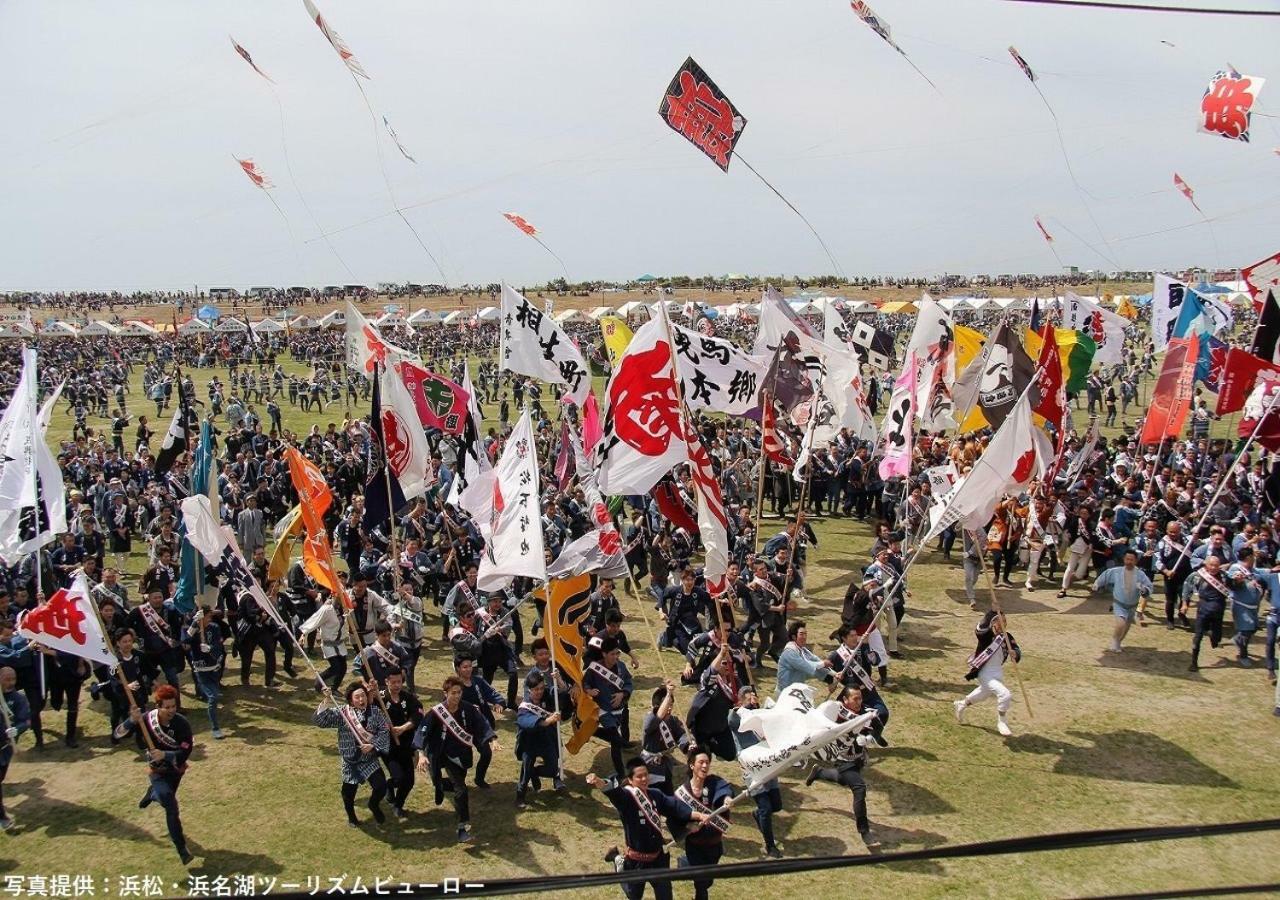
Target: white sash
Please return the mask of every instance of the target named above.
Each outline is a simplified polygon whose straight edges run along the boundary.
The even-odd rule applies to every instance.
[[[593,662],[588,665],[588,671],[594,672],[613,686],[616,690],[625,690],[625,684],[622,678],[614,672],[597,662]]]
[[[469,747],[474,747],[474,739],[457,721],[447,709],[444,704],[440,703],[433,707],[432,711],[437,717],[445,728],[455,739]]]
[[[846,671],[851,671],[867,690],[874,690],[874,686],[868,675],[856,661],[856,655],[853,649],[841,644],[837,649],[837,653],[842,663],[841,675]]]
[[[631,785],[623,785],[623,789],[631,796],[644,819],[659,835],[663,834],[662,822],[654,805],[646,793]]]
[[[374,744],[374,737],[364,726],[360,721],[359,717],[354,709],[348,705],[340,707],[338,711],[348,728],[360,743],[370,745]]]
[[[679,787],[675,793],[676,798],[680,800],[697,812],[709,815],[713,810],[692,793],[687,784]],[[710,816],[703,825],[711,827],[722,834],[728,831],[729,823],[719,816]]]
[[[546,709],[539,705],[527,702],[522,702],[519,706],[520,711],[536,713],[539,722],[551,715]]]
[[[1203,582],[1217,590],[1226,598],[1231,597],[1230,589],[1202,568],[1198,573]]]
[[[997,651],[1004,648],[1005,635],[1001,633],[996,635],[988,646],[980,652],[976,653],[969,658],[968,664],[971,669],[979,669],[994,656]]]
[[[171,640],[170,629],[168,625],[148,602],[144,602],[139,608],[142,614],[142,618],[153,633],[167,641]]]
[[[179,743],[163,729],[159,721],[158,710],[152,709],[146,715],[146,723],[148,730],[156,743],[161,745],[168,750],[175,750],[179,749]]]
[[[400,663],[399,659],[392,650],[383,646],[375,640],[373,643],[369,644],[367,648],[375,653],[382,661],[387,666],[398,669],[400,668]]]

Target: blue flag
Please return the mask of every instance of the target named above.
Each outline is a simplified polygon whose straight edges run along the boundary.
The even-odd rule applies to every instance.
[[[188,540],[185,521],[180,521],[177,533],[181,541],[180,560],[180,575],[174,599],[174,606],[180,612],[185,614],[195,610],[195,599],[205,588],[204,564],[199,553]],[[211,423],[206,419],[201,425],[200,441],[195,451],[191,476],[191,496],[208,495],[214,454]]]
[[[1222,374],[1224,369],[1228,345],[1217,338],[1207,334],[1201,336],[1200,341],[1199,353],[1193,381],[1202,381],[1211,392],[1218,393],[1220,389]]]
[[[383,434],[381,396],[379,371],[376,366],[373,379],[371,410],[372,436],[369,447],[368,474],[364,490],[365,508],[362,524],[366,532],[371,532],[381,526],[385,526],[384,533],[389,535],[394,527],[394,514],[406,505],[406,499],[397,478],[387,478],[385,443]]]

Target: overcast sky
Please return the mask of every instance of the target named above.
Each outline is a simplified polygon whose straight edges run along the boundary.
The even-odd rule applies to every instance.
[[[11,2],[0,5],[0,48],[9,74],[1,86],[0,174],[0,288],[163,288],[441,280],[435,266],[394,212],[378,156],[401,206],[452,283],[537,282],[563,274],[555,259],[499,216],[516,210],[538,227],[573,279],[625,279],[647,273],[829,273],[832,265],[802,222],[737,161],[726,175],[664,124],[656,112],[666,85],[687,55],[696,59],[749,120],[737,150],[814,222],[846,274],[1053,272],[1058,264],[1033,225],[1040,214],[1065,265],[1134,269],[1247,264],[1280,249],[1280,122],[1255,114],[1250,145],[1196,133],[1199,98],[1212,72],[1230,63],[1246,74],[1268,77],[1280,33],[1278,20],[1077,10],[980,0],[875,0],[895,39],[938,87],[934,90],[838,0],[536,0],[318,0],[322,11],[372,77],[364,84],[374,111],[386,115],[418,165],[406,161],[372,120],[350,75],[296,0]],[[1072,183],[1049,110],[1007,55],[1012,43],[1038,72],[1081,189]],[[235,165],[232,156],[252,157],[272,180],[283,218]],[[277,83],[276,94],[232,51],[230,33]],[[1211,228],[1171,185],[1176,170],[1192,185]],[[1258,109],[1280,111],[1279,81],[1263,89]]]

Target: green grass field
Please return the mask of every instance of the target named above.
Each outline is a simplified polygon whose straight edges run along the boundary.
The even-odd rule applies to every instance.
[[[999,591],[1026,657],[1020,669],[1031,711],[1018,694],[1011,716],[1015,737],[999,738],[991,704],[972,709],[963,728],[953,719],[951,702],[968,689],[962,677],[977,615],[964,604],[959,566],[928,553],[911,572],[909,614],[900,631],[905,658],[892,668],[890,748],[875,753],[867,773],[870,813],[888,851],[1078,829],[1213,822],[1271,817],[1280,803],[1276,750],[1280,720],[1271,717],[1272,691],[1261,669],[1238,669],[1225,649],[1204,651],[1200,673],[1187,673],[1189,634],[1156,626],[1134,629],[1122,655],[1103,653],[1112,629],[1108,602],[1076,588],[1066,600],[1054,600],[1054,589]],[[615,814],[601,795],[588,793],[582,775],[609,770],[607,749],[597,741],[567,761],[568,791],[539,793],[525,812],[514,809],[514,726],[503,723],[489,791],[472,791],[476,843],[464,849],[455,846],[452,808],[432,806],[429,786],[415,789],[406,822],[348,830],[340,806],[334,734],[309,724],[317,699],[304,676],[276,690],[240,686],[230,659],[223,718],[228,740],[213,743],[202,711],[184,684],[198,745],[180,794],[187,833],[197,858],[189,871],[205,876],[247,874],[294,882],[343,874],[421,881],[604,871],[601,854],[622,836]],[[26,736],[5,781],[6,804],[21,826],[0,838],[0,872],[27,875],[155,875],[168,893],[186,892],[186,874],[166,838],[161,810],[136,808],[146,778],[135,752],[109,746],[103,703],[87,705],[80,750],[61,749],[63,725],[57,712],[44,714],[51,750],[37,755]],[[720,897],[748,897],[773,889],[796,895],[838,892],[851,882],[889,896],[1077,896],[1141,890],[1280,881],[1274,833],[974,860],[906,863],[860,870],[723,881],[712,892]],[[810,550],[807,602],[801,612],[817,650],[827,650],[845,588],[866,561],[872,535],[867,524],[837,518],[816,523],[820,546]],[[788,856],[863,853],[844,789],[831,785],[802,786],[797,770],[785,777],[778,835]],[[680,659],[656,652],[637,601],[626,598],[627,631],[641,658],[635,696],[645,698],[665,671],[674,676]],[[432,628],[418,675],[419,693],[427,702],[449,666],[449,651]],[[761,840],[743,811],[727,837],[725,862],[758,859]],[[312,422],[286,406],[285,426],[303,432]],[[716,770],[734,779],[736,766],[718,762]],[[616,898],[615,887],[580,894]],[[341,421],[337,408],[313,421]],[[690,691],[681,689],[678,710],[686,710]],[[677,897],[692,895],[686,882],[676,886]],[[766,536],[782,525],[766,518]],[[211,372],[196,374],[201,389]]]

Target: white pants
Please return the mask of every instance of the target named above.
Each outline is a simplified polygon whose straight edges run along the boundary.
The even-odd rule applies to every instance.
[[[897,629],[898,625],[896,613],[892,603],[885,603],[881,609],[877,619],[878,628],[876,634],[882,629],[884,633],[882,645],[893,651],[897,651]],[[886,665],[888,658],[886,654],[885,659]]]
[[[1068,590],[1073,580],[1086,578],[1090,559],[1090,552],[1086,550],[1080,552],[1070,551],[1064,572],[1061,586],[1063,591]]]
[[[1028,565],[1025,583],[1029,585],[1033,585],[1037,577],[1038,567],[1046,549],[1043,545],[1040,549],[1028,549]]]
[[[1012,693],[999,678],[985,678],[980,675],[978,680],[979,685],[965,697],[966,705],[973,705],[993,695],[996,699],[997,710],[1000,715],[1004,715],[1009,709],[1012,703]]]
[[[878,628],[874,628],[868,633],[866,642],[871,652],[876,658],[876,666],[888,666],[890,658],[887,652],[883,638]]]

